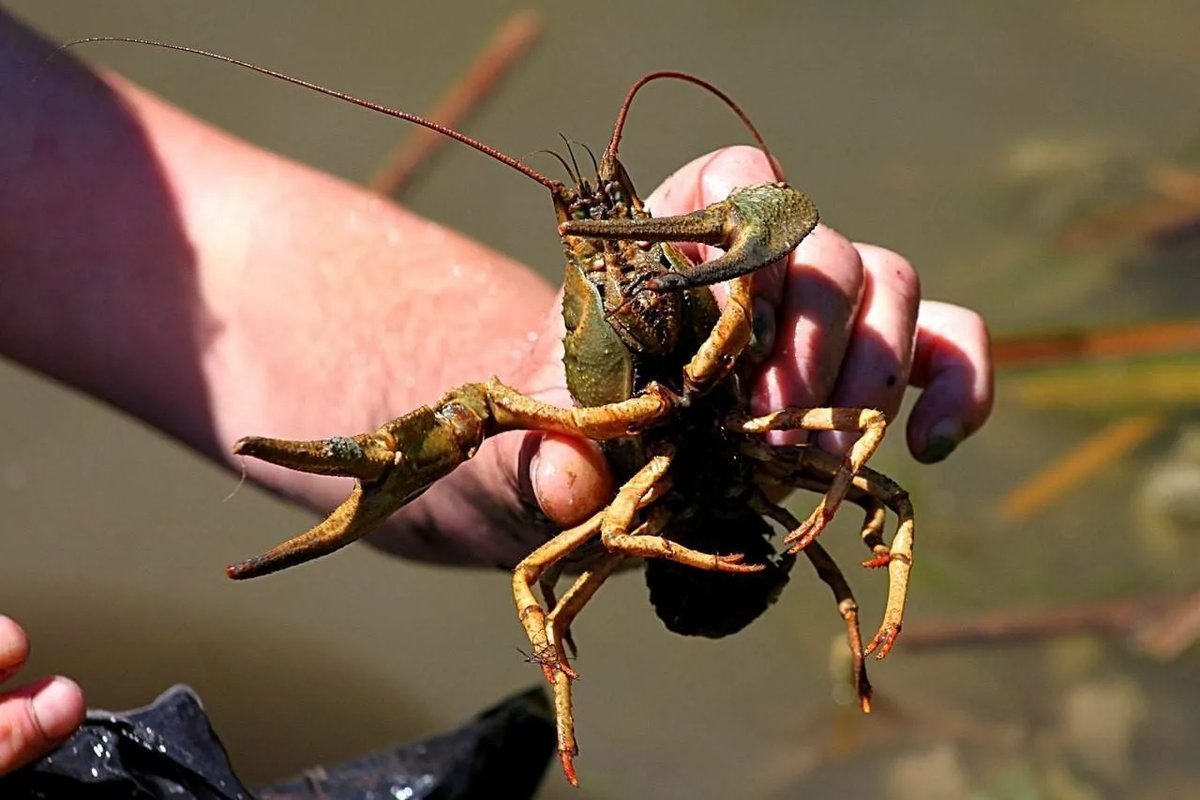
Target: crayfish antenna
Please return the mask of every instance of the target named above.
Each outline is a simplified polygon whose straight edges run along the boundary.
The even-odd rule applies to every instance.
[[[536,181],[556,193],[561,188],[561,184],[548,178],[522,162],[494,148],[438,122],[338,91],[252,63],[221,54],[192,47],[134,37],[114,36],[98,36],[79,39],[61,45],[43,62],[42,69],[52,59],[65,50],[87,44],[103,42],[124,43],[165,49],[194,55],[226,63],[245,69],[382,114],[421,126],[466,145]]]
[[[671,79],[690,83],[703,89],[716,97],[735,113],[750,133],[759,148],[767,157],[777,181],[782,182],[786,180],[780,167],[774,158],[764,139],[747,115],[731,97],[711,83],[689,73],[668,70],[649,73],[635,82],[628,92],[620,108],[609,144],[602,159],[607,164],[616,160],[625,122],[633,100],[642,87],[651,82],[663,79]]]
[[[267,552],[226,568],[227,577],[238,580],[263,576],[331,553],[354,542],[380,525],[396,508],[383,494],[356,485],[350,497],[340,505],[323,521],[308,531],[273,548]]]

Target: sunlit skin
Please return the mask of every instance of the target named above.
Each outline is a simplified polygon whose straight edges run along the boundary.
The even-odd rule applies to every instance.
[[[0,774],[24,765],[61,743],[82,721],[84,713],[83,693],[78,685],[65,677],[46,677],[16,687],[0,690]],[[29,656],[29,641],[23,630],[13,619],[0,615],[0,688],[19,673]]]
[[[434,399],[446,388],[492,374],[533,397],[568,405],[561,359],[562,322],[552,287],[523,266],[352,185],[237,141],[108,73],[97,76],[65,58],[55,60],[32,92],[28,81],[51,48],[0,12],[0,107],[10,110],[0,130],[0,353],[132,413],[210,457],[240,469],[227,447],[249,430],[312,439],[338,431],[372,430],[397,412]],[[937,460],[984,423],[993,402],[987,332],[977,314],[957,306],[921,300],[915,269],[902,257],[881,247],[853,243],[822,224],[785,261],[756,275],[757,312],[774,315],[775,347],[752,388],[755,414],[786,406],[867,407],[895,416],[907,385],[925,387],[906,424],[909,447],[919,460]],[[516,431],[488,440],[477,456],[396,515],[372,538],[375,544],[406,557],[450,563],[511,567],[554,532],[584,520],[611,496],[613,481],[590,444]],[[770,182],[774,175],[757,149],[738,147],[696,158],[673,175],[647,199],[655,215],[681,214],[723,199],[736,187]],[[339,482],[245,462],[252,479],[326,513],[345,493]],[[0,773],[54,746],[20,719],[29,705],[6,698],[0,705],[0,731],[16,731],[0,755]],[[835,451],[845,443],[838,434],[822,434],[818,441]],[[711,259],[708,248],[693,246],[693,258]]]

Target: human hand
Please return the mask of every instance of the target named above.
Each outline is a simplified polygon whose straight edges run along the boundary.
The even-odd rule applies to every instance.
[[[772,332],[774,343],[752,389],[752,411],[760,415],[785,406],[875,408],[893,421],[908,386],[925,388],[910,414],[906,430],[911,455],[927,464],[942,460],[986,421],[994,401],[989,335],[981,316],[964,307],[922,299],[919,279],[914,267],[899,254],[875,245],[855,243],[821,223],[785,260],[755,275],[756,317],[765,313],[771,321],[757,324]],[[654,215],[684,214],[722,199],[735,188],[774,181],[774,174],[762,153],[751,147],[733,147],[700,157],[679,170],[647,199]],[[822,446],[835,452],[845,449],[852,434],[832,433],[817,437]],[[689,254],[695,259],[709,260],[719,252],[708,246],[692,245]]]
[[[32,761],[56,747],[82,723],[85,709],[82,691],[73,681],[63,677],[49,677],[0,693],[0,775],[6,774]],[[0,685],[14,676],[24,664],[29,654],[28,640],[22,628],[10,618],[0,615]]]

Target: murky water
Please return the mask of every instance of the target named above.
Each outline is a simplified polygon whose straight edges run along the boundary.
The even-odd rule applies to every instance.
[[[1192,272],[1097,271],[1040,257],[1048,228],[1010,182],[1028,149],[1119,154],[1141,164],[1165,160],[1196,133],[1200,7],[1187,2],[874,5],[860,4],[671,3],[539,4],[548,22],[543,42],[469,126],[471,133],[517,156],[557,144],[557,134],[602,145],[627,84],[650,69],[690,69],[722,85],[751,113],[796,182],[816,197],[826,220],[855,239],[886,243],[918,264],[927,295],[974,306],[999,330],[1194,312],[1197,284]],[[7,530],[0,570],[0,609],[26,622],[35,641],[35,669],[66,671],[82,681],[96,706],[142,704],[173,681],[191,682],[206,701],[243,775],[252,783],[436,730],[537,679],[514,649],[522,644],[504,576],[403,564],[362,548],[268,580],[234,586],[221,573],[225,562],[306,525],[309,517],[245,487],[226,500],[238,482],[140,426],[18,369],[1,371],[0,488]],[[828,658],[839,625],[820,583],[795,580],[774,612],[734,640],[700,643],[666,635],[646,606],[641,578],[630,575],[607,588],[578,626],[584,677],[577,690],[585,797],[845,797],[1128,797],[1176,797],[1199,791],[1200,694],[1194,658],[1159,666],[1090,640],[927,656],[898,651],[874,672],[881,712],[867,720],[832,702]],[[894,436],[878,463],[914,492],[922,527],[911,619],[1131,593],[1198,577],[1143,553],[1129,498],[1170,431],[1027,524],[1005,524],[994,514],[998,495],[1096,427],[1099,420],[1025,411],[1004,398],[1002,381],[995,421],[946,467],[917,467]],[[6,5],[59,40],[104,33],[143,36],[216,49],[399,107],[425,109],[511,8],[483,3],[469,16],[434,5],[380,3],[343,8],[275,2],[48,4],[20,0]],[[246,138],[354,180],[362,180],[406,131],[396,123],[229,68],[174,54],[106,44],[79,54],[109,64],[191,111]],[[558,248],[543,191],[464,149],[453,149],[409,193],[409,205],[528,263],[557,282]],[[644,190],[694,155],[743,137],[726,112],[685,87],[661,86],[634,109],[622,153]],[[882,580],[853,575],[863,605],[880,609]],[[857,554],[845,525],[828,536],[834,553]],[[1098,161],[1066,159],[1076,180]],[[566,794],[553,775],[544,796]]]

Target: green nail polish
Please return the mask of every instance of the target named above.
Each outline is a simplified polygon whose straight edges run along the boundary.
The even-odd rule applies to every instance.
[[[766,360],[774,349],[776,330],[775,310],[764,298],[755,298],[753,310],[752,329],[752,335],[748,350],[751,360],[758,362]]]
[[[953,419],[944,419],[935,424],[930,430],[921,458],[924,463],[934,463],[942,461],[952,453],[965,437],[965,428],[960,421]]]

